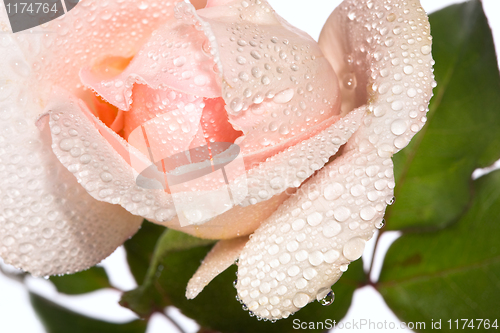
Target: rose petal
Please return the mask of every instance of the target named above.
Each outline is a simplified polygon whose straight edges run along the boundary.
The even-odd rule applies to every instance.
[[[285,318],[311,302],[326,295],[325,291],[338,280],[350,261],[359,258],[363,251],[365,241],[372,237],[375,227],[379,225],[385,210],[386,203],[392,196],[394,184],[391,158],[381,158],[377,153],[376,148],[352,150],[340,156],[322,169],[302,186],[297,193],[288,199],[253,235],[240,256],[239,262],[237,290],[240,298],[252,312],[261,317],[272,319]],[[271,270],[265,274],[260,270],[262,263],[271,265]],[[256,270],[263,273],[252,274]]]
[[[107,101],[122,110],[128,110],[132,102],[132,90],[134,83],[145,84],[154,89],[167,88],[193,95],[212,98],[220,96],[220,87],[214,71],[214,62],[208,50],[209,45],[204,34],[191,25],[182,21],[171,20],[166,22],[162,27],[157,30],[149,40],[134,57],[129,66],[117,76],[113,77],[106,76],[102,73],[94,72],[89,68],[83,69],[80,74],[83,84],[91,88]]]
[[[135,85],[133,91],[135,101],[132,105],[131,110],[124,115],[125,123],[124,133],[129,143],[137,148],[147,156],[151,150],[155,157],[154,162],[158,161],[164,158],[189,149],[190,145],[197,133],[204,106],[203,98],[168,90],[155,90],[143,85]],[[148,148],[135,145],[142,140],[145,132],[149,143]]]
[[[234,1],[217,7],[207,8],[198,11],[200,22],[209,24],[209,29],[204,30],[212,44],[215,60],[219,59],[222,65],[222,96],[225,100],[230,122],[237,129],[242,130],[245,136],[237,140],[245,156],[257,150],[270,150],[266,157],[275,153],[278,144],[281,151],[289,147],[291,139],[302,140],[316,133],[302,133],[308,129],[317,125],[339,113],[339,90],[335,74],[322,54],[316,42],[304,33],[290,26],[279,17],[265,1]],[[316,128],[317,133],[327,125],[322,128]]]
[[[264,162],[253,168],[247,173],[248,195],[246,199],[242,204],[254,204],[282,192],[288,188],[294,188],[298,187],[315,172],[320,169],[328,162],[330,157],[336,154],[340,147],[346,143],[353,133],[357,130],[361,123],[362,118],[366,112],[366,108],[359,108],[346,115],[346,116],[318,134],[308,139],[294,145],[282,152],[269,158]]]
[[[354,101],[354,106],[368,99],[371,113],[366,119],[362,137],[366,138],[379,149],[380,153],[390,156],[406,146],[415,133],[421,129],[426,120],[425,116],[435,83],[432,71],[431,39],[428,19],[418,0],[396,3],[389,1],[364,1],[345,1],[331,15],[324,27],[319,40],[321,48],[339,76],[350,75],[358,82],[355,92],[342,87],[343,100]],[[367,85],[370,90],[366,97]]]
[[[360,76],[367,68],[371,78],[364,76],[355,77],[362,85],[355,89],[364,90],[363,82],[371,82],[372,91],[365,106],[369,111],[359,129],[347,143],[342,154],[311,178],[256,231],[240,256],[237,288],[240,299],[258,316],[273,319],[285,318],[315,299],[327,295],[330,286],[340,277],[349,262],[360,257],[366,240],[372,237],[375,228],[382,226],[381,221],[387,203],[391,201],[394,185],[391,155],[404,146],[413,134],[419,130],[432,92],[433,81],[430,52],[429,27],[427,18],[416,0],[394,4],[390,1],[345,1],[332,15],[327,24],[327,33],[333,26],[337,29],[330,34],[337,37],[336,44],[323,38],[323,50],[340,74],[345,68],[336,66],[335,61],[349,67],[350,61],[344,62],[351,55],[354,63],[349,70]],[[267,274],[255,275],[249,273],[263,263],[274,263],[274,269]],[[344,53],[342,57],[326,48],[334,48],[340,44],[347,50],[351,44],[354,54]],[[363,100],[363,95],[354,93],[356,98],[350,108]],[[401,55],[401,63],[391,61]],[[396,37],[405,30],[403,37]],[[383,89],[391,89],[391,95]]]
[[[240,254],[243,248],[248,241],[248,237],[241,237],[228,240],[219,241],[206,256],[197,270],[193,277],[189,280],[186,291],[186,298],[191,299],[195,298],[204,288],[212,280],[218,275],[234,263]]]
[[[204,99],[205,107],[202,114],[201,125],[205,140],[211,142],[228,142],[233,143],[238,137],[242,135],[242,131],[236,131],[229,122],[227,115],[224,109],[225,104],[223,98],[218,98],[214,99]]]
[[[152,221],[165,221],[171,219],[175,214],[171,195],[161,190],[145,189],[136,185],[137,172],[130,165],[148,167],[151,163],[149,159],[98,120],[88,109],[85,104],[74,96],[66,94],[62,91],[57,91],[53,96],[48,107],[50,118],[50,128],[53,142],[52,149],[61,163],[70,170],[91,196],[98,200],[120,205],[133,214],[142,216]]]
[[[181,227],[177,216],[170,220],[161,224],[173,229],[187,233],[200,238],[215,239],[228,239],[251,234],[286,200],[293,191],[284,192],[269,199],[254,205],[243,207],[238,205],[224,213],[215,217],[209,221],[200,226],[194,225],[190,225]]]
[[[167,19],[173,16],[173,5],[181,0],[164,0],[139,1],[131,0],[103,2],[98,0],[83,0],[73,9],[62,17],[32,29],[30,34],[18,34],[14,37],[18,46],[24,54],[18,58],[28,62],[28,68],[22,70],[28,75],[32,75],[33,80],[28,81],[30,89],[41,101],[46,102],[53,84],[63,87],[79,96],[86,95],[78,76],[80,69],[85,66],[96,65],[107,58],[118,57],[126,58],[134,55],[154,31]],[[34,108],[30,114],[33,119],[40,114],[40,108]]]
[[[71,273],[93,266],[111,253],[128,238],[136,232],[141,222],[141,218],[130,214],[118,206],[96,201],[77,183],[73,175],[61,165],[50,148],[52,142],[47,128],[41,132],[35,125],[33,115],[41,112],[39,101],[29,87],[32,80],[29,63],[25,61],[25,55],[19,46],[25,46],[27,35],[23,33],[13,38],[11,34],[3,34],[0,46],[0,56],[6,65],[0,67],[1,74],[0,93],[0,125],[2,140],[0,144],[0,190],[2,197],[0,204],[0,256],[8,263],[38,275],[45,275]],[[7,19],[3,11],[0,11],[0,28],[5,31]]]

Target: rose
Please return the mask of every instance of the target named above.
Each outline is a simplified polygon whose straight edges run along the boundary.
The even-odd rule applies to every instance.
[[[322,53],[307,35],[293,28],[273,13],[264,1],[209,1],[208,8],[195,13],[189,5],[179,3],[175,11],[169,2],[136,3],[133,0],[101,6],[98,2],[86,0],[62,18],[43,28],[53,32],[44,34],[3,35],[1,51],[7,65],[2,66],[2,85],[0,91],[3,137],[1,255],[6,261],[38,275],[73,272],[96,264],[136,231],[143,217],[207,238],[221,238],[190,282],[187,295],[193,298],[209,280],[239,257],[238,296],[259,317],[284,318],[316,298],[325,296],[350,262],[361,255],[365,242],[379,226],[394,186],[391,155],[404,147],[423,124],[433,85],[428,21],[417,0],[393,4],[387,1],[345,1],[328,19],[319,42]],[[200,226],[181,228],[175,218],[171,197],[162,190],[145,190],[136,186],[132,161],[144,161],[144,154],[121,138],[152,116],[144,109],[162,109],[162,97],[169,98],[168,108],[173,96],[154,97],[171,88],[205,98],[205,106],[215,111],[205,119],[199,97],[180,100],[174,110],[183,124],[207,124],[216,119],[223,138],[219,140],[217,131],[208,134],[219,141],[235,140],[241,147],[247,165],[248,196],[243,203]],[[174,54],[158,53],[164,40],[189,36],[178,45],[183,51]],[[281,103],[295,113],[285,120],[295,121],[282,131],[272,120],[286,114]],[[254,35],[267,37],[264,50],[250,44]],[[163,68],[153,68],[159,59],[170,59],[171,65]],[[339,100],[334,97],[338,86],[342,96],[342,112],[337,117]],[[82,83],[95,89],[108,103],[82,88]],[[300,189],[282,204],[288,187]],[[131,106],[131,111],[120,111],[113,104],[127,110],[129,100],[145,101]],[[223,97],[229,117],[216,105]],[[230,38],[228,28],[248,38]],[[342,83],[337,85],[327,58]],[[132,78],[136,84],[131,90],[125,80]],[[278,80],[284,72],[291,83]],[[308,131],[307,121],[319,124]],[[244,34],[250,28],[259,29],[251,35]],[[282,112],[276,117],[269,110]]]

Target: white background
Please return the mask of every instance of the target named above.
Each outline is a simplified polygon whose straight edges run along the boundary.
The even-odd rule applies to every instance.
[[[113,290],[104,290],[81,296],[69,296],[58,294],[49,282],[42,279],[27,278],[29,288],[48,298],[73,310],[92,317],[117,322],[124,322],[136,318],[133,313],[117,304],[121,294]],[[30,306],[26,288],[19,283],[9,279],[0,273],[0,333],[7,333],[41,333],[45,331]],[[306,1],[290,0],[269,0],[279,14],[291,23],[305,31],[317,39],[324,23],[331,12],[342,1],[338,0],[310,0]],[[362,319],[370,320],[374,322],[400,322],[388,308],[379,294],[372,287],[365,287],[354,292],[353,304],[344,321],[358,321]],[[123,248],[119,248],[114,254],[104,261],[103,265],[107,270],[113,285],[123,290],[129,290],[136,286],[134,281],[125,263],[125,254]],[[493,31],[498,54],[500,42],[500,0],[482,0]],[[386,232],[382,238],[377,251],[373,274],[373,278],[377,278],[384,254],[391,243],[399,236],[395,232]],[[170,332],[179,332],[164,316],[155,315],[150,322],[147,333]],[[197,325],[191,320],[184,317],[175,309],[168,309],[168,315],[175,318],[186,332],[192,333],[197,331]],[[451,4],[462,2],[455,0],[421,0],[422,6],[429,13]],[[368,243],[364,256],[365,263],[369,262],[373,252],[373,241]],[[348,332],[367,332],[365,330],[359,330],[352,329]],[[335,332],[347,332],[339,329]]]

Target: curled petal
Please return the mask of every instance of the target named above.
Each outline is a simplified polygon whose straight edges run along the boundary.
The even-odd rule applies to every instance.
[[[43,46],[40,42],[41,34],[20,34],[16,37],[5,33],[0,48],[0,57],[4,60],[6,65],[1,67],[0,108],[2,115],[0,119],[1,136],[0,163],[0,191],[2,199],[0,203],[0,256],[8,263],[38,275],[45,275],[71,273],[85,269],[96,264],[106,257],[127,239],[136,232],[142,221],[140,217],[132,216],[121,207],[94,200],[77,182],[73,175],[61,165],[50,148],[52,143],[48,127],[40,124],[43,129],[39,129],[35,126],[34,119],[42,111],[41,106],[42,102],[36,94],[39,90],[30,88],[34,81],[34,75],[30,61],[32,55],[39,55]],[[0,27],[5,32],[7,19],[4,15],[4,11],[0,11]]]
[[[297,142],[305,139],[326,128],[329,124],[321,124],[339,113],[339,89],[335,74],[315,41],[306,34],[292,27],[275,13],[266,1],[233,1],[217,7],[210,7],[197,11],[201,21],[210,27],[205,32],[212,45],[212,51],[221,64],[222,96],[225,101],[230,123],[245,135],[235,142],[240,145],[245,156],[260,151],[263,157],[259,162]]]
[[[366,240],[372,237],[375,227],[380,225],[388,198],[392,198],[394,185],[391,159],[380,157],[372,146],[371,150],[352,150],[342,155],[326,166],[310,179],[267,220],[261,226],[246,245],[239,259],[237,288],[239,297],[253,313],[261,317],[272,319],[285,318],[311,302],[326,296],[330,290],[330,286],[338,280],[351,261],[359,258],[363,252]],[[261,269],[267,265],[268,271]]]
[[[98,72],[94,72],[89,68],[84,68],[80,74],[83,83],[94,90],[107,101],[122,110],[128,110],[132,102],[132,89],[135,82],[145,84],[154,89],[163,89],[167,88],[193,95],[212,98],[220,96],[220,86],[218,81],[214,79],[214,62],[210,54],[206,49],[209,45],[204,34],[188,22],[172,20],[156,30],[154,34],[134,57],[128,67],[117,76],[110,77]]]
[[[308,178],[315,172],[323,167],[329,160],[329,158],[337,153],[340,147],[346,143],[354,132],[360,127],[362,117],[367,113],[364,107],[353,111],[318,134],[310,138],[290,147],[286,150],[275,155],[269,158],[264,162],[253,168],[249,171],[247,176],[248,192],[249,194],[243,204],[254,204],[268,199],[272,196],[282,192],[289,188],[297,188]]]
[[[351,77],[342,90],[343,97],[349,101],[343,105],[344,112],[360,104],[367,104],[359,108],[367,111],[358,130],[344,146],[342,154],[312,177],[257,230],[240,255],[237,290],[240,298],[257,316],[273,319],[285,318],[308,303],[327,295],[332,284],[336,282],[351,261],[360,258],[365,242],[372,237],[375,228],[380,227],[387,203],[391,201],[394,187],[392,154],[404,147],[425,121],[425,114],[432,91],[433,81],[428,20],[417,0],[404,2],[367,1],[345,1],[334,12],[326,24],[320,40],[323,51],[338,73],[348,73]],[[256,269],[268,263],[268,272]],[[368,96],[364,93],[368,86]]]
[[[14,38],[18,48],[22,51],[22,55],[19,59],[27,62],[28,68],[24,71],[31,79],[26,83],[33,94],[45,104],[54,84],[64,88],[80,97],[86,96],[85,92],[78,76],[79,70],[85,66],[96,66],[110,58],[128,58],[134,55],[150,36],[163,22],[174,14],[172,7],[181,0],[165,0],[137,1],[133,0],[115,1],[110,1],[104,6],[101,0],[83,0],[74,8],[62,17],[32,29],[30,34],[18,34],[7,39]],[[38,107],[31,110],[28,115],[32,121],[41,113],[42,109]]]
[[[234,263],[239,256],[243,248],[248,241],[248,237],[240,237],[227,240],[222,240],[217,243],[207,255],[198,269],[188,283],[186,292],[186,296],[188,299],[192,299],[196,297],[210,281]]]
[[[80,184],[86,189],[89,194],[97,200],[120,205],[133,214],[138,215],[153,221],[166,221],[175,216],[175,212],[171,195],[163,190],[145,189],[136,185],[137,172],[130,166],[140,164],[146,167],[150,165],[150,160],[102,123],[91,113],[83,102],[72,95],[60,91],[55,94],[47,108],[50,119],[49,125],[53,143],[52,148],[59,161],[74,174]]]
[[[352,101],[353,105],[368,102],[370,114],[365,118],[360,138],[369,140],[381,153],[390,156],[406,146],[414,135],[421,129],[426,120],[425,116],[432,93],[432,89],[435,85],[432,64],[430,28],[426,14],[418,0],[412,0],[403,2],[383,1],[349,1],[344,2],[335,10],[327,21],[320,36],[319,43],[323,52],[339,75],[348,75],[353,86],[342,88],[343,101]]]
[[[142,218],[130,214],[121,207],[94,200],[77,182],[73,175],[61,164],[50,149],[51,139],[47,125],[41,132],[36,126],[25,121],[19,111],[26,107],[36,107],[30,103],[23,105],[2,101],[0,107],[4,111],[0,125],[4,134],[0,158],[2,168],[0,180],[2,199],[0,206],[0,256],[8,263],[39,276],[70,273],[85,269],[98,263],[136,232],[142,222]]]

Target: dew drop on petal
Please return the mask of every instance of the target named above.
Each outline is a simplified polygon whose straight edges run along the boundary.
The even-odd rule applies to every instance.
[[[363,253],[366,241],[360,238],[356,237],[355,237],[351,239],[344,245],[343,252],[344,256],[349,260],[355,260],[361,257],[362,253]]]
[[[296,307],[301,308],[308,304],[310,299],[309,295],[308,295],[304,293],[298,293],[294,296],[293,301],[293,303]]]

